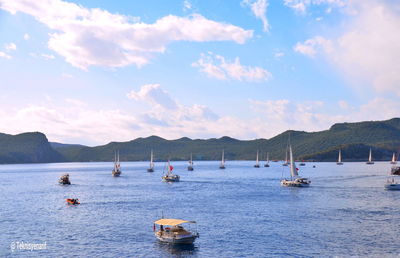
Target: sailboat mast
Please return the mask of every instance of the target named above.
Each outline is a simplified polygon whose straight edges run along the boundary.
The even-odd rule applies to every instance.
[[[191,152],[190,159],[190,165],[193,165],[192,153]]]
[[[269,162],[269,153],[267,151],[267,159],[266,160],[268,164]]]
[[[150,166],[152,169],[154,165],[153,160],[153,150],[151,150],[151,157],[150,162]]]
[[[222,152],[222,156],[221,165],[224,165],[224,149]]]
[[[341,149],[339,150],[338,163],[341,163],[342,162],[341,153]]]

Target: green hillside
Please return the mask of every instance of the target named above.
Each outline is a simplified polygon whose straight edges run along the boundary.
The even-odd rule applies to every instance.
[[[24,133],[16,135],[0,134],[0,164],[19,163],[39,163],[60,162],[65,161],[64,157],[59,153],[52,148],[45,135],[38,132],[32,133]]]
[[[103,146],[90,147],[74,144],[49,143],[45,135],[41,133],[26,133],[13,136],[5,134],[0,134],[0,163],[26,163],[49,162],[63,162],[111,161],[114,156],[114,151],[119,150],[121,161],[141,161],[148,160],[152,149],[156,160],[187,160],[192,152],[195,160],[220,160],[222,148],[225,150],[225,157],[229,160],[254,160],[258,149],[261,153],[261,159],[264,159],[267,151],[270,153],[270,159],[284,160],[289,134],[296,159],[323,161],[333,161],[337,159],[338,150],[342,149],[343,161],[365,161],[368,156],[369,149],[372,148],[374,160],[389,160],[393,152],[398,152],[400,144],[400,117],[384,121],[363,122],[355,123],[341,123],[333,125],[330,129],[318,132],[286,131],[270,139],[259,139],[244,141],[227,137],[207,139],[190,139],[185,137],[175,140],[168,140],[155,136],[140,138],[127,142],[111,142]]]
[[[373,146],[374,160],[386,160],[390,159],[392,152],[397,151],[400,144],[400,118],[395,118],[387,121],[382,121],[334,124],[329,130],[317,132],[287,131],[270,139],[259,139],[246,141],[238,140],[228,137],[204,140],[198,139],[192,140],[186,137],[175,140],[168,140],[155,136],[140,138],[127,142],[112,142],[103,146],[91,147],[79,146],[56,148],[69,161],[105,161],[113,159],[114,150],[119,150],[122,161],[149,160],[150,149],[154,150],[156,160],[165,160],[169,158],[173,160],[187,160],[191,152],[195,160],[220,160],[222,149],[225,149],[226,158],[232,160],[254,160],[258,148],[263,158],[268,150],[271,159],[284,159],[287,144],[290,135],[295,157],[299,159],[309,159],[325,161],[333,161],[337,159],[337,152],[339,148],[343,148],[343,160],[355,161],[367,159],[369,148]]]

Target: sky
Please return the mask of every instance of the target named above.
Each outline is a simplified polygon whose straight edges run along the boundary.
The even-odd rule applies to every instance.
[[[44,132],[50,141],[85,144],[91,146],[155,135],[168,139],[187,137],[194,139],[228,136],[241,139],[270,138],[286,130],[316,131],[329,129],[333,123],[391,119],[400,116],[400,32],[400,2],[395,0],[171,0],[127,1],[87,0],[0,0],[0,132],[11,134],[36,131]]]

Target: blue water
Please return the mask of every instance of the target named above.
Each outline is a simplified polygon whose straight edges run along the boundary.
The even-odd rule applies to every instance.
[[[219,162],[195,162],[195,169],[192,173],[185,170],[186,163],[174,161],[175,172],[181,176],[181,182],[170,184],[161,182],[162,163],[156,164],[156,173],[145,173],[148,163],[140,162],[122,163],[123,175],[115,179],[111,175],[112,163],[84,163],[5,165],[0,166],[0,256],[37,257],[215,257],[350,256],[367,256],[378,257],[399,255],[400,217],[400,192],[383,190],[383,186],[390,168],[389,163],[376,163],[370,167],[362,163],[345,163],[342,167],[332,163],[315,163],[316,169],[309,163],[304,167],[300,167],[300,173],[313,181],[311,187],[299,189],[281,187],[279,182],[283,174],[288,175],[289,171],[278,163],[272,163],[270,168],[252,168],[253,162],[230,161],[226,170],[218,170]],[[156,241],[152,229],[152,223],[163,213],[167,217],[197,220],[200,237],[193,246],[183,248],[173,247]],[[29,243],[46,243],[47,250],[11,250],[10,243],[18,241]],[[69,172],[72,186],[57,185],[58,177],[65,172]],[[66,205],[65,198],[78,197],[82,204],[74,207]]]

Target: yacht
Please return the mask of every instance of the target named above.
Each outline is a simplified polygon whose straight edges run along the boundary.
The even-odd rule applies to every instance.
[[[192,153],[191,152],[189,163],[187,169],[189,171],[193,171],[194,170],[193,163]]]
[[[112,176],[117,177],[119,177],[121,174],[122,173],[121,170],[119,158],[119,151],[115,153],[114,166],[114,167],[112,171]]]
[[[339,149],[338,160],[336,164],[339,165],[343,165],[341,153],[341,149]]]
[[[153,154],[153,150],[151,150],[150,165],[148,169],[147,168],[147,172],[154,172],[154,163],[153,158],[154,160]]]
[[[182,225],[188,223],[193,224],[197,223],[194,221],[190,221],[178,219],[162,219],[158,220],[154,222],[153,229],[156,238],[162,242],[173,244],[193,244],[200,234],[196,230],[193,232],[185,229]],[[159,225],[158,229],[156,225]]]
[[[290,167],[290,171],[291,177],[289,181],[289,179],[285,179],[281,180],[281,185],[287,187],[307,187],[310,185],[311,181],[306,178],[304,178],[300,177],[298,173],[298,169],[296,168],[295,163],[293,158],[293,154],[292,150],[291,145],[289,145],[290,163],[289,162]]]
[[[266,162],[264,165],[264,167],[270,167],[269,162],[269,154],[267,151]]]
[[[162,180],[166,182],[179,182],[180,180],[180,176],[172,173],[173,169],[174,169],[173,166],[170,165],[170,161],[168,159],[167,166],[167,172],[166,174],[162,176]]]
[[[392,159],[390,163],[391,164],[397,164],[396,157],[395,153],[393,153]]]
[[[365,163],[369,165],[375,164],[374,163],[372,160],[372,150],[370,147],[369,157],[368,162]]]
[[[224,154],[224,150],[222,150],[222,157],[221,162],[219,168],[220,169],[225,169],[225,161]]]
[[[254,166],[256,168],[260,168],[259,161],[259,151],[257,150],[256,158],[256,162]]]

